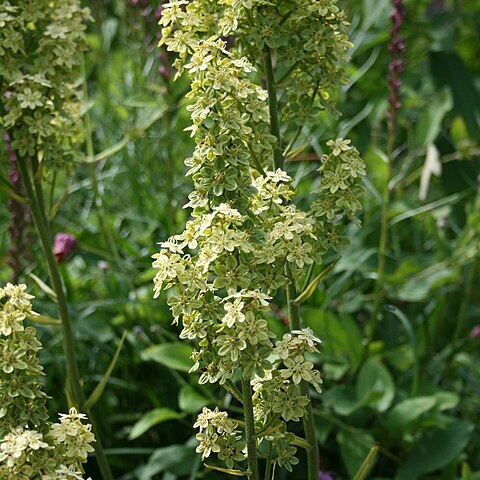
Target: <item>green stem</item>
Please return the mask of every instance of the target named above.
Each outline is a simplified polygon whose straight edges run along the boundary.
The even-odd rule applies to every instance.
[[[474,286],[475,275],[477,263],[475,260],[468,268],[467,278],[464,286],[463,295],[456,321],[455,328],[452,335],[452,339],[450,341],[451,351],[445,364],[445,369],[444,378],[448,378],[450,371],[453,366],[453,361],[458,350],[458,340],[462,332],[464,326],[467,308],[469,304],[469,302]]]
[[[45,210],[41,208],[43,204],[37,195],[39,185],[33,186],[31,176],[25,160],[18,156],[18,163],[29,201],[30,210],[37,230],[42,248],[47,264],[52,287],[57,297],[57,311],[62,323],[63,337],[63,345],[67,374],[67,389],[75,406],[80,412],[85,401],[85,396],[81,384],[75,348],[75,340],[68,311],[68,307],[64,289],[58,266],[52,250],[52,241],[49,229],[49,224]],[[114,480],[98,435],[98,432],[90,412],[85,412],[88,416],[98,440],[94,445],[97,461],[104,480]]]
[[[264,66],[267,86],[270,121],[270,133],[277,138],[277,143],[274,147],[274,164],[275,168],[283,168],[284,159],[282,153],[282,146],[279,121],[277,97],[276,96],[275,81],[273,71],[272,56],[269,48],[265,46],[264,55]]]
[[[300,62],[298,61],[297,61],[285,72],[277,83],[279,85],[281,85],[289,76],[292,72],[296,69]]]
[[[390,195],[389,184],[392,172],[391,167],[394,139],[394,131],[389,129],[388,133],[387,148],[387,173],[385,181],[384,189],[382,193],[382,205],[380,231],[377,266],[377,278],[374,293],[374,304],[370,318],[367,327],[367,340],[365,344],[362,361],[360,363],[358,368],[360,368],[368,357],[369,348],[373,340],[377,327],[381,308],[384,298],[385,264],[388,234],[388,217],[390,202]]]
[[[277,138],[277,144],[274,150],[274,163],[276,168],[283,168],[284,160],[282,153],[282,140],[281,140],[277,97],[276,93],[271,52],[269,48],[265,46],[264,53],[264,64],[267,87],[270,119],[270,128],[271,134]],[[307,382],[302,382],[300,388],[301,394],[307,396],[309,401],[303,421],[305,436],[309,446],[307,451],[308,471],[308,480],[317,480],[319,469],[319,456],[316,437],[316,432],[310,396]],[[299,329],[301,324],[299,305],[293,301],[297,296],[296,288],[293,277],[289,271],[290,283],[287,290],[287,300],[289,317],[290,329],[293,330]]]
[[[463,297],[461,303],[451,342],[454,350],[458,339],[463,329],[465,321],[466,313],[469,302],[473,289],[475,277],[476,267],[476,261],[474,261],[471,266],[468,267],[468,271],[463,293]]]
[[[272,460],[271,462],[272,456],[272,442],[268,442],[268,449],[266,463],[265,469],[264,480],[271,480],[272,468]]]
[[[254,423],[253,404],[252,397],[253,393],[249,378],[242,375],[242,391],[245,425],[247,448],[247,456],[249,471],[249,480],[260,480],[257,455],[257,446]]]
[[[308,480],[317,480],[320,467],[319,453],[317,443],[316,431],[311,399],[307,382],[303,381],[300,385],[300,393],[308,398],[309,402],[305,409],[305,414],[303,418],[303,422],[305,437],[309,445],[307,451],[308,473]],[[291,274],[290,276],[290,283],[288,287],[287,294],[289,321],[291,330],[296,330],[301,327],[300,310],[300,306],[294,300],[297,296],[297,292]]]

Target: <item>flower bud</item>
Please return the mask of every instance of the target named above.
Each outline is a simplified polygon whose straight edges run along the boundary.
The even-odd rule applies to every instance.
[[[480,337],[480,325],[475,325],[470,332],[470,338],[474,339]]]
[[[75,249],[77,241],[74,235],[66,233],[59,233],[55,235],[54,242],[53,251],[56,259],[59,264],[66,261],[71,252]]]

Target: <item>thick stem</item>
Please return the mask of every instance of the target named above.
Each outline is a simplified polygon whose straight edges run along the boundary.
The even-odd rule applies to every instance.
[[[273,472],[272,469],[272,460],[271,462],[272,456],[272,452],[273,448],[271,442],[269,442],[268,445],[268,451],[266,461],[265,469],[264,480],[271,480],[271,476]]]
[[[307,480],[318,480],[320,465],[319,453],[317,443],[316,431],[311,399],[307,382],[303,381],[300,385],[300,393],[308,398],[309,402],[305,409],[305,414],[303,418],[303,422],[305,437],[309,445],[307,451],[308,473]],[[291,281],[288,287],[287,294],[289,321],[291,330],[296,330],[301,327],[300,310],[299,304],[294,301],[297,296],[297,292],[291,274],[290,276]]]
[[[273,71],[272,56],[269,48],[265,46],[264,55],[264,65],[268,97],[270,121],[270,133],[277,138],[277,143],[274,147],[274,162],[275,168],[283,168],[284,159],[282,153],[282,145],[280,131],[277,97],[276,96],[275,81]]]
[[[80,379],[75,348],[75,340],[68,311],[68,307],[64,289],[58,266],[52,250],[52,241],[49,231],[49,224],[46,213],[40,206],[44,203],[37,197],[37,191],[32,184],[30,173],[24,159],[19,158],[19,165],[29,202],[30,209],[36,226],[42,248],[47,264],[52,287],[57,297],[57,312],[62,323],[63,337],[63,345],[67,374],[67,386],[73,402],[80,412],[85,402],[85,398]],[[98,464],[104,480],[114,480],[98,435],[98,431],[89,412],[86,412],[97,435],[97,441],[94,446]]]
[[[253,393],[249,378],[242,375],[242,390],[243,404],[245,423],[245,427],[247,447],[247,457],[249,472],[249,480],[260,480],[257,453],[257,446],[254,423],[253,405],[252,396]]]

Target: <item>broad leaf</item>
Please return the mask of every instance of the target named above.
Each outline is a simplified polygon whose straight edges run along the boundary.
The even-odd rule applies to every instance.
[[[410,398],[403,401],[394,406],[394,407],[388,414],[386,421],[386,426],[390,431],[400,433],[408,429],[408,427],[424,413],[432,409],[437,405],[437,399],[433,396],[424,396],[422,397]]]
[[[132,440],[139,437],[144,433],[154,426],[169,420],[179,419],[184,417],[185,415],[174,411],[168,408],[156,408],[144,414],[132,427],[128,438]]]
[[[183,412],[190,413],[195,413],[199,411],[211,401],[207,398],[191,385],[186,385],[181,388],[179,393],[178,402],[179,407]]]
[[[337,441],[340,447],[341,456],[350,478],[353,478],[361,467],[364,461],[368,455],[372,447],[375,443],[374,438],[369,434],[363,431],[351,432],[340,431],[337,435]]]
[[[392,378],[387,368],[377,358],[369,358],[363,366],[359,374],[356,386],[356,394],[358,402],[363,405],[368,406],[380,412],[386,411],[390,406],[393,400],[395,393],[395,386]]]
[[[154,361],[172,369],[181,371],[188,372],[193,365],[192,360],[190,359],[193,349],[191,346],[183,343],[167,343],[164,344],[152,346],[141,352],[141,359],[147,361]]]
[[[415,480],[424,474],[436,471],[444,467],[457,458],[467,445],[473,428],[472,424],[462,421],[452,421],[443,429],[431,429],[425,432],[412,446],[410,456],[399,471],[398,480]]]

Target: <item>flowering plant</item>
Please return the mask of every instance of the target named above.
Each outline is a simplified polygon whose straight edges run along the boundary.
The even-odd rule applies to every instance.
[[[21,2],[4,1],[0,6],[0,54],[2,58],[0,65],[0,95],[4,111],[0,123],[10,133],[12,149],[21,157],[32,157],[40,163],[44,160],[57,165],[64,164],[73,152],[71,146],[80,139],[80,90],[78,86],[79,65],[82,58],[80,54],[85,48],[85,21],[89,15],[88,9],[82,8],[78,0],[25,0]]]
[[[297,462],[296,451],[299,445],[307,448],[309,459],[309,480],[318,478],[318,457],[308,384],[320,392],[321,376],[307,356],[318,351],[320,341],[311,329],[301,328],[299,312],[299,281],[309,265],[311,274],[327,252],[340,250],[346,242],[345,226],[361,208],[363,162],[349,140],[329,141],[318,171],[321,179],[320,189],[310,207],[305,211],[294,203],[295,192],[291,178],[284,169],[285,153],[282,148],[281,123],[289,134],[289,127],[313,120],[316,109],[325,108],[335,111],[327,90],[341,82],[343,74],[337,62],[346,58],[347,41],[344,15],[333,1],[299,0],[274,4],[262,0],[225,2],[173,0],[162,11],[163,43],[178,55],[175,65],[180,73],[186,71],[191,79],[190,106],[192,125],[189,129],[197,144],[192,157],[186,160],[195,187],[186,206],[192,209],[192,219],[187,222],[185,231],[161,243],[161,252],[154,255],[154,296],[158,296],[163,288],[173,290],[168,299],[175,323],[183,322],[180,337],[197,341],[192,371],[201,371],[199,383],[221,383],[243,404],[245,435],[241,435],[238,422],[229,418],[226,412],[205,408],[197,420],[199,447],[203,460],[215,452],[231,472],[246,474],[240,463],[247,459],[249,478],[259,479],[257,448],[266,443],[268,454],[266,470],[269,478],[277,465],[290,471]],[[291,330],[276,342],[267,322],[271,299],[286,289]],[[276,71],[284,70],[286,102],[280,117],[274,75],[273,54],[277,61]],[[289,432],[287,421],[304,420],[306,442]],[[267,82],[267,91],[253,81],[258,78],[263,71]],[[234,36],[230,50],[224,38]]]
[[[93,451],[94,436],[90,425],[82,422],[87,418],[72,407],[68,414],[59,414],[60,422],[52,424],[46,421],[48,417],[45,405],[47,397],[41,388],[39,378],[44,372],[36,356],[41,347],[34,328],[24,326],[24,319],[34,319],[39,315],[32,310],[31,300],[34,297],[26,292],[26,285],[13,285],[8,283],[4,288],[0,288],[0,423],[0,480],[9,480],[13,478],[20,480],[81,480],[83,476],[82,463],[86,462],[88,453]]]

